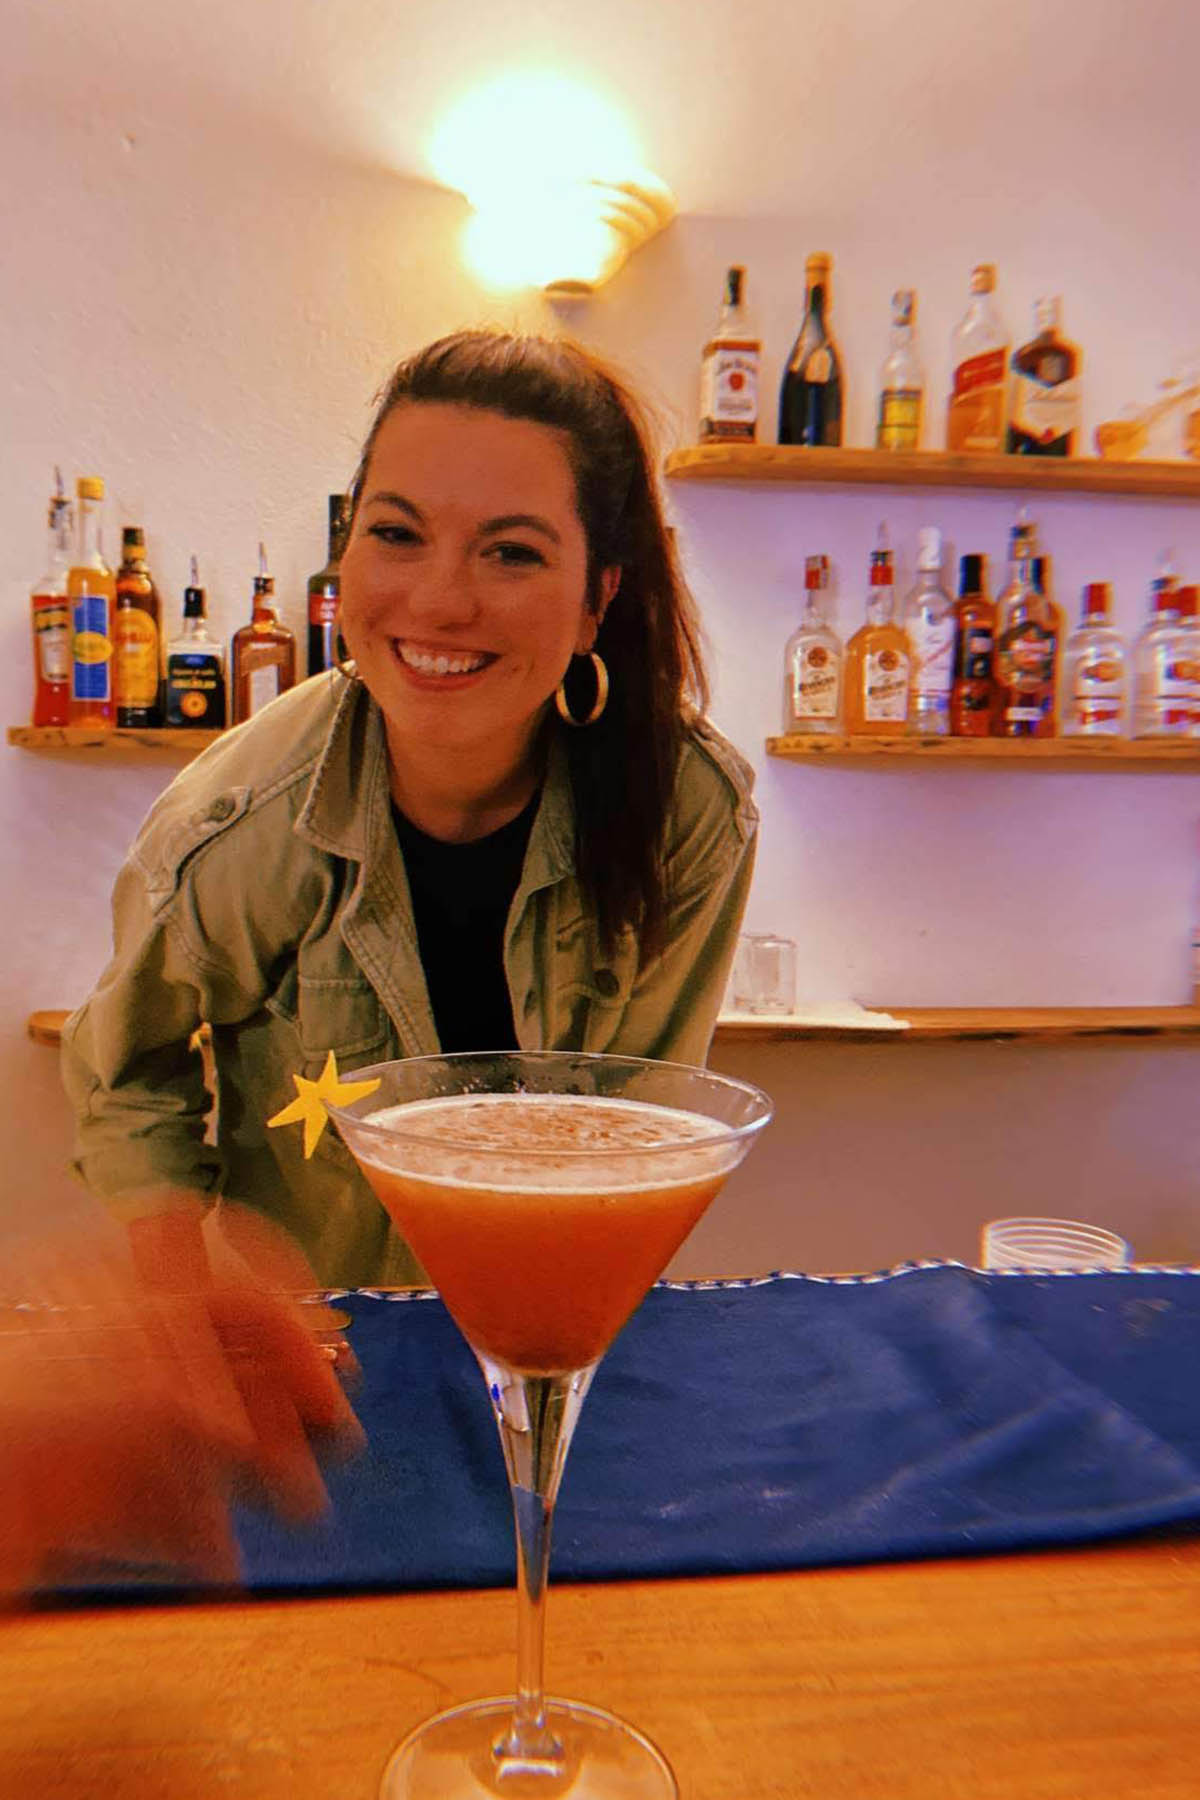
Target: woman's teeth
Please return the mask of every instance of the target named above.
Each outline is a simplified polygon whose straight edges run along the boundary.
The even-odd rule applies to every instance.
[[[474,672],[484,667],[490,659],[485,653],[437,653],[422,651],[399,642],[396,647],[400,659],[414,671],[427,675],[455,675]]]

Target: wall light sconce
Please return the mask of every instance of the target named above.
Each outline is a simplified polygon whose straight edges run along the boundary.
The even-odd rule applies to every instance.
[[[558,299],[585,297],[612,277],[636,249],[668,224],[678,209],[667,184],[641,167],[635,137],[620,114],[593,92],[556,76],[504,76],[461,100],[436,134],[431,161],[440,178],[464,194],[474,209],[464,234],[464,252],[475,273],[490,286],[535,287]]]

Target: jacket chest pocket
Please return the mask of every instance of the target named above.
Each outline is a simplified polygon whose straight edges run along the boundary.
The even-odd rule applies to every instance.
[[[316,1065],[305,1072],[318,1075],[330,1050],[334,1052],[341,1073],[375,1060],[384,1060],[393,1053],[391,1023],[374,989],[361,978],[317,977],[303,975],[293,966],[288,970],[275,993],[267,1000],[269,1010],[294,1030],[304,1062]]]
[[[555,1047],[588,1051],[603,1050],[616,1034],[627,1007],[638,970],[638,945],[633,931],[626,929],[610,953],[600,953],[591,921],[581,917],[559,925],[555,942],[552,1006],[554,1024],[553,1041]]]

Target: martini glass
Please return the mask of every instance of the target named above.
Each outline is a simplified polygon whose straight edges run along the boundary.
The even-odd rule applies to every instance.
[[[516,1694],[463,1705],[424,1722],[401,1743],[386,1767],[382,1800],[530,1800],[676,1800],[678,1790],[667,1760],[641,1732],[600,1708],[544,1695],[544,1609],[554,1505],[571,1437],[591,1381],[606,1349],[771,1116],[771,1103],[757,1088],[691,1067],[622,1057],[555,1051],[419,1057],[356,1070],[355,1079],[379,1078],[375,1093],[330,1112],[373,1189],[427,1270],[481,1366],[498,1424],[513,1501],[517,1540],[518,1616]]]

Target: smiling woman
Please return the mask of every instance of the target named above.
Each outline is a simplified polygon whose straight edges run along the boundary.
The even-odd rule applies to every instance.
[[[332,1132],[305,1158],[299,1132],[266,1127],[294,1098],[294,1076],[315,1081],[332,1051],[340,1068],[445,1050],[582,1049],[699,1063],[705,1059],[749,886],[756,824],[747,765],[704,719],[705,684],[693,612],[659,507],[647,434],[629,391],[585,351],[560,341],[470,331],[440,341],[401,363],[383,395],[353,483],[354,516],[341,566],[342,632],[352,661],[291,691],[189,765],[154,808],[117,882],[114,961],[64,1032],[64,1074],[78,1114],[78,1171],[131,1226],[143,1266],[159,1280],[195,1264],[199,1220],[217,1197],[243,1201],[288,1227],[323,1285],[379,1284],[418,1278],[421,1272]],[[213,1095],[188,1040],[199,1022],[210,1023]]]

